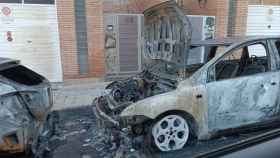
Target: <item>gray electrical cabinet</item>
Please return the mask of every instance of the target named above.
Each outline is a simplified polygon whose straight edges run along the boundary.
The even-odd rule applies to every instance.
[[[189,19],[191,24],[192,24],[192,41],[197,41],[209,39],[213,39],[215,34],[215,18],[214,16],[210,16],[192,15],[187,15],[188,19]],[[189,64],[195,64],[204,62],[205,57],[205,53],[207,48],[196,48],[190,50],[187,62]]]
[[[116,77],[133,74],[137,73],[141,71],[141,43],[143,19],[143,14],[107,14],[104,16],[105,50],[105,54],[106,72],[107,76],[112,77]]]
[[[130,75],[135,74],[141,71],[143,43],[142,44],[143,35],[144,19],[142,14],[105,14],[104,19],[105,48],[105,53],[106,73],[108,78],[114,77],[118,77]],[[192,40],[201,40],[214,38],[215,28],[215,17],[211,16],[187,15],[192,25]],[[190,64],[200,63],[204,61],[204,54],[206,48],[198,48],[190,50],[187,62]]]

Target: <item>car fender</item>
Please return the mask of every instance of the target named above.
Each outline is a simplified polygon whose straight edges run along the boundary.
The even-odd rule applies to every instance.
[[[142,115],[147,117],[151,119],[155,119],[158,115],[164,112],[169,110],[176,109],[176,105],[177,95],[176,95],[173,90],[172,92],[170,92],[154,96],[135,103],[126,108],[121,114],[121,117],[129,116],[133,116]]]
[[[192,117],[196,123],[198,127],[199,133],[204,135],[208,133],[207,114],[206,97],[201,98],[197,99],[197,94],[201,93],[204,97],[206,94],[204,86],[197,86],[193,87],[187,86],[182,87],[170,92],[154,96],[135,103],[123,110],[120,116],[122,117],[137,116],[144,116],[150,119],[155,119],[162,114],[172,111],[180,111],[186,113]]]
[[[142,116],[140,115],[145,116],[151,119],[155,119],[156,118],[160,115],[166,112],[171,111],[183,111],[189,114],[195,118],[199,118],[198,115],[201,114],[197,111],[199,110],[195,104],[193,104],[192,98],[192,94],[182,96],[180,95],[181,93],[186,94],[186,93],[176,90],[170,92],[154,96],[135,103],[131,105],[122,111],[121,116],[121,117],[134,116],[138,116],[136,115]]]

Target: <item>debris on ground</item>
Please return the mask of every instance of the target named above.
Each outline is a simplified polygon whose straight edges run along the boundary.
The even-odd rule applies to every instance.
[[[64,110],[57,112],[58,117],[55,123],[55,133],[48,141],[44,141],[41,145],[44,157],[42,158],[140,158],[150,158],[148,157],[157,158],[157,157],[164,158],[170,158],[193,157],[196,155],[233,143],[237,142],[262,133],[263,131],[248,133],[242,133],[235,135],[223,137],[209,141],[190,141],[188,146],[179,151],[168,153],[159,153],[161,152],[149,153],[140,147],[136,148],[131,147],[131,140],[126,136],[126,131],[122,132],[122,137],[120,144],[112,143],[112,138],[108,131],[104,129],[98,129],[97,127],[96,120],[90,106]],[[21,156],[15,155],[14,158],[34,158],[30,156]],[[76,131],[80,133],[70,136],[64,136]],[[2,158],[13,158],[10,156],[0,156]],[[137,142],[141,142],[142,138]],[[80,122],[85,122],[84,124]]]

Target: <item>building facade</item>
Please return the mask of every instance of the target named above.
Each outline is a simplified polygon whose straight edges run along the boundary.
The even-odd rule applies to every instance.
[[[48,77],[54,82],[61,82],[65,80],[83,78],[91,78],[95,77],[102,78],[106,75],[106,59],[104,51],[105,45],[104,15],[110,13],[133,14],[141,14],[145,9],[167,0],[65,0],[0,0],[1,17],[2,23],[6,25],[0,29],[3,38],[2,47],[2,56],[9,57],[14,57],[20,59],[30,67]],[[266,34],[273,33],[280,33],[280,28],[275,21],[279,21],[279,12],[280,0],[180,0],[177,1],[187,15],[207,15],[216,17],[216,28],[215,37],[251,35],[255,35],[259,32]],[[256,24],[253,19],[257,16],[261,16],[263,20]],[[19,27],[24,24],[25,27],[34,24],[38,28]],[[27,16],[27,20],[22,18],[23,13]],[[21,52],[32,52],[24,54]],[[46,22],[42,21],[47,18]]]
[[[103,22],[103,4],[101,0],[57,0],[57,5],[59,24],[60,35],[61,51],[61,56],[63,72],[63,76],[64,80],[70,79],[90,77],[103,77],[105,72],[104,63],[104,45]]]
[[[250,33],[252,28],[251,25],[255,25],[249,20],[255,17],[263,17],[263,20],[259,20],[259,24],[255,26],[260,28],[263,32],[263,35],[268,35],[265,33],[271,31],[261,27],[260,25],[268,23],[267,26],[270,23],[274,23],[273,21],[265,20],[266,15],[268,19],[272,19],[275,21],[279,20],[279,12],[280,0],[223,0],[225,1],[213,0],[183,0],[184,7],[188,12],[188,14],[193,15],[211,15],[216,16],[216,37],[236,36],[255,35]],[[258,14],[255,14],[256,10],[264,10]],[[274,29],[273,31],[277,34],[278,30]]]

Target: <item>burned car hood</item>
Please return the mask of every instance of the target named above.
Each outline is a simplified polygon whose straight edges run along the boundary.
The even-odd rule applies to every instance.
[[[21,65],[20,61],[6,58],[0,58],[0,97],[6,97],[8,98],[12,96],[16,96],[21,99],[25,106],[34,117],[38,117],[38,121],[39,120],[48,113],[52,106],[51,86],[49,81],[44,77],[28,68],[22,65]],[[1,115],[5,106],[3,104],[0,108],[0,118],[2,117]]]
[[[144,37],[143,64],[143,68],[151,71],[157,73],[167,74],[171,75],[178,74],[179,70],[186,64],[188,53],[189,48],[191,40],[191,25],[188,19],[184,14],[179,7],[176,2],[172,1],[168,1],[147,9],[144,13]]]
[[[187,58],[191,40],[191,25],[189,21],[174,1],[168,1],[147,9],[144,13],[144,35],[142,57],[142,72],[134,76],[121,80],[113,82],[106,87],[106,90],[102,96],[95,98],[93,102],[93,107],[97,120],[100,124],[100,128],[108,128],[113,127],[120,128],[125,127],[126,120],[121,117],[121,113],[130,106],[138,105],[137,103],[156,96],[176,90],[179,79],[186,79],[186,73],[190,68],[187,69]],[[191,71],[191,73],[197,69]]]

